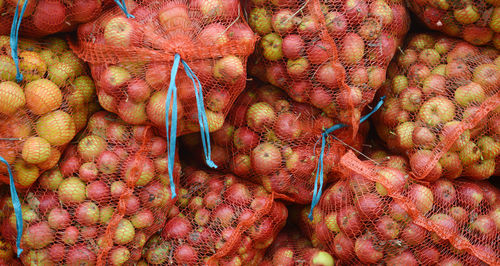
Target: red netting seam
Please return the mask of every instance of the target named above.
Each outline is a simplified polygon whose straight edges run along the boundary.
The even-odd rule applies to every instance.
[[[102,248],[99,251],[97,258],[97,266],[105,265],[107,260],[107,256],[109,252],[113,246],[113,241],[112,239],[116,229],[121,219],[125,216],[126,210],[126,199],[131,196],[134,189],[136,183],[142,170],[143,165],[141,164],[139,170],[136,164],[131,170],[131,176],[134,178],[127,179],[127,189],[120,196],[118,203],[118,209],[116,213],[114,213],[106,229],[103,240],[104,244]],[[134,156],[141,156],[145,151],[148,142],[147,133],[151,128],[149,127],[143,132],[143,140],[142,144],[137,152]]]
[[[436,164],[441,158],[451,147],[454,143],[460,136],[464,132],[469,129],[472,129],[483,119],[491,112],[500,106],[500,91],[494,95],[485,100],[481,105],[478,110],[475,114],[468,117],[460,122],[457,126],[454,131],[449,134],[446,138],[439,142],[433,150],[433,155],[422,172],[420,173],[411,172],[412,176],[417,179],[425,179],[432,170]]]
[[[244,232],[251,226],[259,219],[270,212],[274,203],[275,196],[272,192],[271,195],[267,198],[266,203],[263,208],[259,209],[259,211],[250,219],[245,220],[239,223],[236,228],[234,232],[223,247],[210,257],[207,262],[208,265],[218,265],[217,260],[223,257],[236,246],[239,244],[235,242],[240,238],[242,233]]]
[[[255,45],[253,41],[251,44],[234,41],[218,46],[214,46],[208,49],[193,45],[179,49],[172,49],[166,46],[164,50],[154,50],[146,48],[132,47],[125,48],[98,44],[81,41],[77,44],[70,39],[69,45],[73,52],[86,62],[93,63],[98,63],[115,64],[121,62],[135,61],[139,58],[147,58],[152,62],[170,62],[174,60],[174,55],[179,54],[183,60],[188,61],[198,60],[202,59],[223,57],[229,55],[248,56],[254,49]]]

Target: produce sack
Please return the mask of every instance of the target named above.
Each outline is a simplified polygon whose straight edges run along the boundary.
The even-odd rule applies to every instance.
[[[96,21],[79,26],[77,40],[71,47],[81,58],[90,63],[93,77],[96,82],[99,101],[103,108],[116,114],[127,123],[141,125],[145,124],[154,125],[167,135],[169,158],[173,158],[177,136],[200,131],[202,136],[206,163],[213,168],[217,166],[211,161],[209,134],[221,127],[232,103],[245,87],[246,81],[246,59],[253,51],[256,37],[243,19],[241,8],[238,0],[222,1],[199,1],[163,0],[159,1],[131,1],[126,5],[133,18],[129,18],[117,7],[104,12]]]
[[[399,44],[409,28],[409,17],[401,1],[369,0],[326,1],[320,0],[299,1],[295,0],[279,0],[271,1],[249,0],[247,5],[248,21],[253,30],[261,36],[257,46],[255,55],[249,61],[249,73],[285,90],[293,100],[300,102],[307,102],[324,111],[327,115],[353,127],[353,133],[356,134],[362,111],[366,105],[372,102],[375,93],[385,80],[387,67]]]
[[[0,165],[0,181],[10,184],[7,163],[11,166],[14,183],[21,188],[26,188],[35,182],[41,173],[54,167],[58,162],[65,146],[74,138],[76,134],[86,126],[88,117],[100,107],[95,103],[96,97],[94,81],[88,76],[86,66],[69,48],[66,42],[62,39],[54,37],[39,40],[25,39],[19,40],[19,74],[23,77],[21,82],[16,82],[16,65],[11,57],[10,38],[6,36],[0,36],[0,156],[5,160]]]
[[[161,229],[166,220],[166,215],[175,202],[171,196],[167,165],[166,142],[153,127],[130,125],[122,121],[113,114],[102,111],[95,114],[91,117],[87,128],[76,144],[68,147],[63,158],[58,167],[44,173],[35,185],[26,192],[22,204],[24,227],[21,242],[22,253],[21,259],[25,265],[119,265],[136,262],[140,259],[143,246],[152,234]],[[15,217],[13,213],[3,220],[1,227],[3,236],[10,240],[14,240],[15,230]],[[172,170],[177,181],[181,173],[180,165],[177,161]]]
[[[331,255],[324,250],[313,248],[311,242],[301,233],[297,227],[288,224],[278,235],[267,251],[264,259],[260,265],[265,266],[279,266],[284,265],[288,266],[299,265],[333,266],[335,262]]]
[[[143,259],[150,265],[259,265],[266,250],[272,243],[276,236],[286,223],[287,215],[287,209],[281,202],[275,201],[274,194],[266,192],[262,186],[247,182],[229,174],[224,175],[200,170],[194,168],[187,172],[187,177],[183,181],[176,204],[168,214],[168,220],[160,233],[149,240],[143,252]]]
[[[0,3],[0,34],[10,34],[12,25],[19,28],[18,30],[22,36],[29,37],[40,37],[61,32],[70,32],[76,29],[79,24],[91,21],[101,14],[104,9],[113,5],[113,0],[5,0]],[[124,0],[115,0],[121,3]]]
[[[215,163],[222,169],[228,170],[240,177],[263,185],[267,191],[276,193],[278,197],[293,202],[305,204],[310,203],[313,197],[315,182],[319,182],[316,171],[321,152],[321,133],[339,122],[327,116],[320,110],[307,103],[299,103],[287,97],[285,92],[273,86],[252,81],[234,104],[224,124],[221,129],[211,134],[212,144],[212,157]],[[323,155],[323,182],[327,184],[333,180],[336,167],[339,160],[349,146],[360,149],[369,127],[366,123],[353,141],[351,137],[350,128],[340,129],[330,134]],[[188,136],[183,141],[199,150],[201,146],[195,142],[196,136]],[[198,158],[189,154],[201,154],[200,151],[191,152],[185,157]]]
[[[408,5],[411,10],[419,18],[432,30],[436,30],[451,36],[463,39],[472,44],[477,45],[493,45],[500,50],[500,2],[494,0],[454,1],[422,0],[408,0]]]
[[[315,212],[313,221],[315,233],[319,240],[342,264],[351,265],[355,264],[420,265],[440,264],[447,265],[480,265],[484,264],[493,265],[500,263],[500,248],[497,239],[499,230],[498,207],[500,192],[490,184],[486,182],[441,179],[429,184],[410,178],[407,171],[369,160],[361,161],[350,151],[340,161],[346,172],[342,179],[325,191]]]
[[[413,178],[434,181],[441,177],[453,179],[463,176],[474,180],[487,179],[495,173],[500,152],[500,95],[500,58],[497,50],[476,47],[464,41],[445,37],[441,35],[417,34],[410,38],[405,47],[389,66],[388,81],[380,92],[388,97],[386,102],[374,121],[378,134],[392,151],[408,154]]]
[[[321,209],[311,209],[311,205],[293,205],[289,210],[291,219],[294,224],[298,225],[304,234],[311,242],[314,248],[325,249],[324,244],[320,239],[322,239],[318,235],[322,231],[316,231],[315,227],[317,223],[323,221],[320,219],[314,219],[314,217],[318,217],[322,211]],[[362,155],[375,161],[375,162],[387,167],[399,169],[402,171],[407,171],[409,164],[408,159],[402,156],[396,155],[390,155],[383,151],[378,149],[371,150],[366,147],[366,141],[365,141]],[[345,170],[336,174],[334,184],[343,179],[343,173]],[[371,138],[367,141],[371,142],[374,138]],[[324,192],[331,190],[331,188]],[[370,145],[372,147],[376,147],[371,145]]]

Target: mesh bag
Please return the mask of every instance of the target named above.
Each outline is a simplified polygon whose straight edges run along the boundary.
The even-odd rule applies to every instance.
[[[298,1],[294,0],[280,1],[259,1],[249,0],[247,9],[249,25],[261,36],[255,55],[249,61],[249,73],[285,90],[296,101],[309,103],[323,110],[327,115],[338,119],[343,123],[351,125],[356,133],[363,108],[372,101],[374,95],[385,79],[386,69],[398,45],[409,28],[409,17],[401,1],[367,0],[358,0],[340,1],[320,0]]]
[[[457,1],[413,0],[408,0],[408,5],[413,12],[431,29],[440,31],[450,36],[461,38],[475,45],[484,45],[488,44],[493,45],[500,50],[500,25],[498,21],[500,17],[500,3],[491,0]]]
[[[19,70],[23,77],[22,82],[16,83],[16,66],[11,56],[9,36],[0,36],[0,156],[6,160],[12,167],[15,182],[18,187],[25,188],[33,184],[42,172],[55,166],[58,162],[64,148],[74,137],[78,132],[86,126],[88,116],[100,107],[94,102],[96,98],[94,82],[86,73],[86,68],[83,62],[73,54],[64,40],[55,37],[51,37],[37,41],[28,39],[20,39],[19,44]],[[0,181],[10,183],[6,165],[0,164]]]
[[[294,202],[305,204],[311,202],[316,178],[316,170],[322,146],[318,142],[323,131],[337,124],[333,119],[325,115],[318,109],[306,103],[299,103],[290,99],[283,91],[271,85],[265,85],[252,81],[234,104],[221,130],[212,133],[212,158],[219,168],[228,170],[240,177],[263,185],[267,191],[277,193],[278,197]],[[334,132],[337,140],[330,138],[324,154],[324,183],[329,183],[334,175],[337,162],[344,153],[346,149],[344,145],[350,145],[359,150],[368,130],[368,124],[363,124],[359,134],[352,141],[350,128],[341,129]],[[184,140],[188,146],[200,149],[201,145],[196,143],[196,138],[192,136],[187,136]],[[189,152],[187,158],[193,154],[202,154],[198,151]],[[193,161],[200,161],[196,156]]]
[[[390,65],[388,75],[388,80],[381,92],[387,96],[386,103],[374,121],[378,134],[393,152],[405,153],[409,156],[413,176],[418,179],[433,181],[442,176],[452,179],[462,176],[477,180],[488,178],[494,174],[500,152],[500,129],[499,125],[500,99],[499,93],[500,83],[500,58],[497,50],[474,47],[466,42],[437,35],[419,34],[410,38],[406,47]]]
[[[246,58],[252,52],[256,37],[240,15],[239,1],[142,1],[132,2],[127,6],[134,18],[127,18],[119,8],[110,9],[102,14],[96,21],[82,25],[78,30],[78,42],[71,45],[75,52],[86,61],[91,63],[92,75],[96,81],[99,101],[106,110],[116,113],[125,121],[132,124],[152,124],[163,130],[166,125],[165,117],[167,108],[172,120],[177,120],[177,134],[181,135],[200,130],[198,110],[207,115],[204,127],[214,131],[222,126],[224,118],[232,103],[243,89],[246,82]]]
[[[203,142],[206,164],[213,168],[218,167],[211,161],[209,133],[221,127],[232,103],[245,87],[246,79],[246,60],[254,48],[256,37],[240,15],[241,9],[238,0],[224,1],[198,1],[176,0],[146,1],[139,0],[128,4],[129,12],[136,18],[127,18],[119,8],[110,9],[102,14],[97,20],[80,26],[78,30],[78,41],[72,45],[73,50],[82,58],[90,63],[93,78],[96,82],[99,101],[103,108],[118,115],[126,122],[132,124],[151,124],[164,131],[167,136],[169,159],[171,165],[177,136],[200,131]]]
[[[69,32],[75,30],[78,24],[87,22],[96,18],[102,11],[106,7],[112,6],[113,0],[72,0],[68,1],[64,0],[5,0],[0,3],[0,34],[10,34],[12,23],[19,23],[13,20],[17,13],[19,18],[23,17],[19,30],[22,36],[31,37],[39,37],[61,32]],[[21,12],[25,3],[27,4],[21,17]],[[16,12],[16,5],[20,5],[19,6]]]
[[[151,238],[143,252],[143,259],[151,265],[259,265],[267,247],[271,245],[275,237],[285,224],[288,215],[286,207],[281,203],[274,200],[274,195],[267,193],[263,187],[241,180],[230,174],[224,175],[205,172],[194,168],[186,171],[187,178],[183,178],[183,187],[179,191],[179,197],[175,207],[168,214],[169,219],[160,233],[155,237]]]
[[[113,114],[102,111],[91,116],[87,129],[76,145],[69,146],[58,167],[44,173],[35,184],[25,194],[22,206],[24,223],[24,231],[20,247],[24,249],[21,258],[24,264],[41,265],[105,265],[121,265],[126,262],[134,262],[140,259],[142,249],[148,238],[162,227],[166,220],[166,215],[175,202],[170,191],[166,156],[166,140],[160,137],[153,127],[145,126],[135,126],[124,123]],[[15,233],[15,216],[12,214],[2,222],[2,235],[12,241]],[[180,163],[175,163],[173,171],[177,182],[181,172]]]
[[[273,243],[267,251],[264,260],[258,265],[271,266],[276,266],[281,265],[286,266],[303,265],[331,266],[335,265],[332,256],[326,252],[320,249],[314,248],[309,240],[294,226],[287,225],[278,235]]]
[[[290,216],[293,222],[298,225],[311,242],[314,247],[326,250],[324,241],[326,240],[319,235],[325,232],[314,230],[318,223],[322,221],[321,219],[316,219],[313,217],[318,217],[322,211],[321,209],[313,209],[311,214],[311,206],[305,205],[295,205],[290,207]],[[372,151],[368,151],[367,147],[365,142],[363,151],[369,159],[370,158],[375,162],[379,163],[387,167],[395,168],[403,171],[407,171],[409,164],[408,160],[405,157],[396,155],[388,155],[385,151],[374,149]],[[336,175],[334,180],[338,181],[342,178],[344,170]],[[372,141],[375,139],[370,137],[368,141]],[[370,147],[375,147],[375,145],[370,145]],[[313,220],[311,217],[312,214]]]
[[[380,163],[372,161],[359,161],[351,151],[341,158],[341,165],[346,169],[345,177],[325,191],[316,212],[314,229],[319,239],[337,259],[347,265],[384,263],[388,265],[427,265],[437,263],[447,265],[480,265],[485,264],[498,265],[500,261],[498,206],[500,192],[487,182],[439,179],[431,184],[425,183],[409,178],[407,172],[400,169],[386,167],[387,163]]]

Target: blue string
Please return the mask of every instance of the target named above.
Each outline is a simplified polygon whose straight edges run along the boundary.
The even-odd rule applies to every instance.
[[[325,149],[326,139],[330,133],[341,128],[348,127],[348,125],[340,123],[333,126],[325,130],[321,135],[321,149],[320,156],[318,162],[314,187],[313,195],[312,199],[310,212],[308,217],[312,222],[313,218],[313,211],[315,207],[318,203],[320,199],[322,194],[323,180],[324,151]],[[380,109],[384,102],[385,96],[383,96],[377,104],[373,110],[359,120],[361,124],[365,121],[378,110]],[[319,181],[319,189],[318,186],[318,179]],[[317,141],[315,145],[316,147]]]
[[[198,117],[204,152],[207,165],[213,168],[218,168],[211,159],[210,134],[203,101],[203,95],[201,83],[195,74],[183,59],[182,60],[179,54],[175,54],[174,60],[171,72],[169,88],[167,92],[165,117],[166,125],[166,132],[168,147],[167,145],[168,161],[168,171],[172,196],[172,198],[176,198],[175,185],[173,178],[173,173],[175,154],[175,149],[177,133],[177,89],[175,81],[179,66],[179,63],[182,62],[185,71],[187,75],[193,82],[197,104],[198,113]],[[172,109],[171,119],[171,123],[169,123],[169,117],[168,113]]]
[[[168,171],[170,183],[170,187],[172,195],[172,198],[176,198],[175,185],[173,177],[173,172],[175,155],[175,151],[177,131],[177,89],[175,81],[180,61],[180,55],[176,54],[174,58],[174,62],[172,67],[169,88],[167,92],[166,105],[165,117],[166,125],[166,131],[167,143],[170,143],[167,147],[168,159]],[[172,110],[172,121],[173,122],[169,123],[169,115],[168,114],[169,110]],[[169,129],[169,125],[170,123],[170,131]]]
[[[9,164],[4,158],[0,156],[0,162],[4,163],[7,167],[9,176],[9,181],[10,191],[13,207],[15,212],[16,220],[17,237],[16,242],[17,252],[17,256],[19,257],[23,251],[20,246],[22,234],[23,234],[23,219],[22,214],[21,205],[16,189],[11,168]]]
[[[376,106],[374,107],[372,111],[371,111],[366,115],[360,119],[360,123],[363,123],[365,121],[372,115],[379,110],[384,103],[386,96],[382,96]]]
[[[23,15],[27,6],[28,0],[25,0],[25,1],[21,10],[21,12],[19,15],[19,2],[17,3],[15,12],[12,25],[11,26],[10,40],[11,54],[15,64],[17,72],[16,75],[16,79],[19,83],[23,80],[23,76],[21,72],[19,67],[18,48],[18,38],[19,30]]]
[[[200,81],[184,60],[182,60],[185,70],[187,75],[193,82],[197,104],[198,113],[198,117],[200,128],[201,137],[204,151],[206,164],[212,168],[217,168],[217,166],[211,159],[211,152],[210,135],[208,123],[208,118],[207,120],[204,104],[202,88]]]
[[[126,16],[128,18],[135,18],[135,16],[134,16],[127,11],[127,9],[126,5],[125,0],[121,0],[121,3],[120,0],[114,0],[115,2],[123,12]]]

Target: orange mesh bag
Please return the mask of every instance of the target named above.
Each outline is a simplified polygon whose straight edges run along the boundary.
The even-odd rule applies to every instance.
[[[454,1],[422,0],[408,0],[408,6],[430,29],[440,31],[450,36],[461,38],[475,45],[484,45],[488,44],[493,45],[500,50],[500,2],[494,0]]]
[[[9,34],[13,23],[15,28],[20,23],[19,30],[22,36],[29,37],[40,37],[60,32],[69,32],[75,30],[78,24],[87,22],[93,20],[102,12],[104,8],[112,5],[113,0],[16,0],[5,0],[0,3],[0,34]]]
[[[89,114],[94,112],[100,107],[95,103],[96,97],[94,81],[86,73],[86,66],[69,48],[67,44],[63,39],[52,37],[40,40],[23,39],[19,40],[19,72],[23,77],[22,82],[16,83],[16,65],[11,57],[10,40],[9,36],[0,36],[0,154],[12,167],[14,181],[18,187],[25,188],[33,184],[42,172],[53,167],[58,163],[62,151],[81,129],[85,128]],[[6,165],[0,164],[0,180],[5,183],[10,183]]]
[[[33,184],[43,172],[55,166],[58,162],[64,148],[86,124],[88,116],[99,108],[99,104],[94,104],[96,98],[94,81],[87,75],[85,65],[69,48],[66,42],[59,38],[52,37],[38,41],[26,39],[15,40],[6,36],[0,36],[0,162],[0,182],[9,183],[16,213],[19,232],[17,244],[18,253],[22,252],[19,248],[22,229],[22,216],[20,203],[17,195],[16,188],[26,188]],[[15,50],[10,49],[15,42]],[[12,54],[17,55],[11,59]]]
[[[360,161],[351,151],[341,158],[341,165],[346,169],[344,177],[324,193],[314,217],[316,234],[320,240],[336,258],[346,265],[384,263],[388,265],[421,265],[438,264],[480,265],[485,264],[496,265],[500,263],[500,247],[497,240],[499,228],[498,215],[499,191],[485,182],[440,179],[430,185],[408,177],[407,171],[386,166],[387,162],[380,163],[375,161]]]
[[[433,181],[442,176],[452,179],[462,176],[477,180],[488,178],[494,174],[500,151],[500,113],[500,55],[497,50],[475,47],[467,42],[438,35],[418,34],[409,39],[409,42],[389,67],[388,80],[381,92],[388,97],[386,103],[374,121],[379,136],[393,152],[405,153],[409,156],[413,176],[418,179]]]
[[[153,127],[130,125],[120,120],[113,114],[102,111],[95,114],[90,118],[88,126],[76,145],[72,145],[67,148],[64,156],[58,167],[44,173],[25,195],[22,206],[24,223],[24,231],[20,245],[24,250],[21,256],[22,263],[36,265],[121,265],[127,262],[134,262],[140,259],[142,249],[148,238],[162,227],[166,220],[166,215],[175,202],[169,187],[171,183],[168,177],[166,146],[166,140],[161,137]],[[11,241],[15,233],[14,218],[13,214],[2,222],[2,234]],[[179,179],[181,168],[177,161],[173,169],[175,181]]]
[[[296,227],[287,225],[278,235],[273,243],[268,249],[264,259],[259,265],[266,266],[282,266],[305,265],[328,266],[334,266],[334,260],[330,254],[320,249],[314,248],[309,240],[302,235]]]
[[[187,177],[183,179],[182,187],[179,191],[179,197],[175,207],[168,213],[168,220],[160,234],[150,240],[143,251],[143,258],[151,265],[259,265],[267,247],[269,247],[278,233],[286,223],[288,213],[286,207],[281,203],[274,200],[274,194],[270,194],[261,186],[244,181],[230,174],[224,175],[194,169],[186,172]]]
[[[285,92],[271,85],[265,85],[258,83],[250,83],[248,87],[241,95],[233,106],[222,128],[212,134],[212,157],[215,163],[223,169],[228,170],[240,177],[263,185],[268,191],[277,193],[278,197],[293,202],[305,204],[311,202],[315,185],[317,181],[316,170],[320,156],[321,146],[318,142],[322,132],[338,123],[311,105],[294,101],[287,97]],[[351,140],[351,132],[348,128],[335,131],[336,139],[330,137],[324,153],[324,183],[328,183],[339,159],[344,154],[346,149],[344,145],[351,145],[359,150],[368,129],[365,124],[355,139]],[[195,145],[195,138],[187,135],[184,142],[199,149],[201,145]],[[193,155],[201,152],[192,152]]]
[[[294,223],[299,226],[302,231],[311,241],[312,245],[317,248],[323,248],[323,244],[318,236],[318,231],[314,230],[315,226],[318,221],[317,219],[310,219],[311,211],[311,206],[301,205],[290,206],[289,210],[291,219]],[[396,155],[388,155],[385,151],[377,149],[376,150],[377,144],[366,144],[372,142],[377,141],[377,139],[371,137],[362,145],[364,146],[363,153],[364,154],[375,161],[382,164],[387,167],[390,167],[406,171],[409,166],[408,160],[404,157]],[[336,181],[342,178],[342,175],[337,172],[335,177],[331,177]],[[313,217],[317,216],[319,211],[314,209],[313,212]]]
[[[246,81],[246,59],[253,51],[256,37],[241,15],[239,0],[221,1],[167,0],[153,1],[137,0],[129,2],[127,6],[134,18],[127,18],[118,7],[104,12],[97,20],[80,26],[78,30],[78,39],[71,47],[82,58],[90,63],[93,76],[96,82],[99,101],[103,108],[118,115],[126,122],[132,124],[151,124],[164,131],[167,136],[170,158],[175,150],[176,136],[200,131],[203,141],[206,164],[213,168],[217,166],[211,161],[209,134],[221,127],[232,103],[245,87]]]
[[[376,91],[384,81],[387,66],[401,40],[409,28],[409,17],[401,1],[369,0],[329,1],[317,0],[302,1],[290,0],[261,1],[257,0],[248,0],[248,18],[251,28],[261,36],[256,52],[249,62],[249,73],[285,90],[295,101],[309,103],[323,110],[327,115],[353,127],[356,134],[363,108],[371,102]]]

